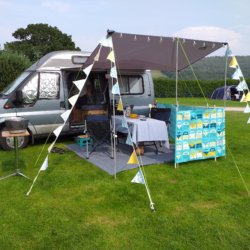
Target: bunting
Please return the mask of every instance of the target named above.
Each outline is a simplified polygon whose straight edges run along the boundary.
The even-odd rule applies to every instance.
[[[45,171],[48,167],[48,156],[57,140],[57,139],[62,131],[72,111],[79,96],[79,95],[83,88],[85,84],[91,70],[92,70],[93,64],[91,64],[82,71],[86,74],[86,79],[72,82],[75,84],[79,91],[78,94],[75,95],[69,98],[68,100],[72,107],[70,110],[66,110],[65,112],[60,115],[64,122],[64,123],[57,127],[53,132],[56,137],[54,141],[52,142],[48,148],[48,152],[46,157],[38,173],[34,179],[32,184],[29,190],[26,195],[28,196],[30,193],[41,171]]]
[[[228,47],[226,51],[225,55],[229,57],[230,56],[234,56],[230,48]]]
[[[64,126],[64,124],[61,125],[54,130],[53,132],[57,138],[58,138],[58,137],[60,134]]]
[[[86,81],[92,69],[93,65],[92,63],[91,65],[90,65],[83,70],[83,71],[86,75]],[[80,92],[81,92],[81,91],[80,90]]]
[[[248,87],[246,82],[243,78],[238,85],[236,87],[237,91],[241,91],[248,90]]]
[[[145,179],[141,169],[139,169],[139,170],[131,181],[132,183],[145,184]]]
[[[87,79],[81,79],[83,80],[73,81],[74,85],[78,88],[79,91],[81,91],[83,87],[84,86]]]
[[[48,148],[48,153],[50,153],[52,149],[53,148],[56,141],[55,139]]]
[[[120,90],[118,82],[114,84],[112,88],[112,94],[116,95],[120,95]]]
[[[243,93],[242,97],[241,98],[240,102],[245,102],[245,97],[247,96]]]
[[[245,95],[245,99],[244,97],[243,102],[249,102],[250,100],[250,92],[249,92]]]
[[[122,126],[123,128],[127,128],[128,130],[128,125],[125,117],[123,117],[122,120]]]
[[[237,91],[243,92],[243,94],[239,102],[249,102],[250,100],[250,94],[248,86],[245,80],[243,75],[236,58],[237,57],[233,56],[232,52],[228,47],[226,54],[232,56],[231,63],[230,61],[229,67],[234,68],[236,69],[232,76],[232,79],[239,80],[239,82],[237,86],[236,87]],[[246,113],[250,113],[250,108],[248,104],[248,103],[247,104],[243,112]],[[250,117],[249,119],[247,123],[249,123]]]
[[[130,133],[129,132],[127,136],[126,143],[128,145],[133,146],[133,144]]]
[[[114,51],[112,50],[107,57],[107,59],[114,63],[115,63],[115,60]]]
[[[232,79],[237,80],[242,80],[240,79],[244,76],[243,75],[240,68],[237,68],[233,75],[232,74]]]
[[[110,35],[108,38],[106,37],[100,40],[99,43],[101,46],[106,47],[113,48],[113,45],[112,38]]]
[[[72,110],[70,110],[72,109],[68,110],[61,114],[61,117],[64,121],[65,123],[67,121],[70,115]]]
[[[40,171],[45,171],[48,167],[48,154],[44,161],[40,169]]]
[[[118,111],[123,111],[123,106],[122,99],[120,96],[117,108]]]
[[[250,108],[248,104],[248,102],[243,112],[246,113],[250,113]]]
[[[68,100],[72,106],[74,106],[79,96],[79,94],[77,94],[73,96],[68,99]]]
[[[127,163],[128,164],[134,164],[139,165],[138,159],[136,153],[134,149],[133,152],[130,157]]]
[[[229,65],[229,67],[233,68],[237,68],[238,67],[238,63],[235,56],[233,56]]]
[[[133,148],[133,152],[130,157],[127,163],[128,164],[134,164],[138,165],[140,169],[136,176],[133,178],[132,182],[145,184],[146,189],[150,202],[150,207],[153,211],[154,209],[154,204],[151,197],[149,189],[142,172],[141,169],[142,166],[140,165],[136,154],[134,145],[131,138],[131,134],[129,129],[128,128],[128,124],[123,108],[124,106],[122,100],[119,86],[117,70],[115,60],[114,52],[113,47],[112,40],[110,37],[110,40],[103,40],[100,45],[106,46],[111,48],[111,50],[108,56],[107,55],[107,59],[111,61],[110,77],[114,79],[116,83],[112,86],[112,94],[115,95],[119,95],[119,99],[118,103],[117,110],[123,112],[122,127],[127,129],[128,133],[126,141],[126,144],[131,145]],[[116,169],[116,166],[114,165],[114,169]],[[116,161],[113,163],[116,164]],[[114,144],[116,143],[114,140]],[[114,171],[116,174],[116,170]]]
[[[99,61],[100,55],[100,49],[99,49],[95,57],[94,56],[94,61]]]

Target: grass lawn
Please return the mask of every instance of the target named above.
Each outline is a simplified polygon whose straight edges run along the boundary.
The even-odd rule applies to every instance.
[[[148,166],[145,169],[152,197],[156,207],[157,212],[150,212],[148,199],[144,185],[130,183],[137,170],[126,171],[118,174],[116,180],[93,165],[75,155],[72,151],[65,154],[51,154],[49,158],[49,168],[41,173],[30,196],[25,196],[32,182],[20,177],[13,177],[0,182],[0,212],[1,216],[0,229],[0,249],[121,249],[250,249],[250,199],[237,171],[231,156],[228,152],[226,158],[219,158],[216,162],[212,160],[199,161],[182,164],[177,170],[172,163]],[[240,112],[226,112],[226,140],[232,154],[250,190],[250,169],[249,138],[250,124],[245,123],[249,116]],[[20,151],[20,163],[22,171],[33,179],[43,161],[43,157],[35,167],[35,162],[43,145],[42,140],[34,145]],[[13,152],[0,151],[0,176],[7,175],[15,169]],[[72,143],[72,138],[60,139],[56,146],[63,147],[68,143]]]

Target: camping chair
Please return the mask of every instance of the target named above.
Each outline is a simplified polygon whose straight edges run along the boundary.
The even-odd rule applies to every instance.
[[[171,123],[170,119],[171,113],[171,108],[152,108],[151,111],[151,118],[163,121],[165,121],[165,122],[167,126],[168,131],[169,133],[169,128]],[[162,146],[161,143],[160,146]]]
[[[87,115],[85,119],[86,119],[86,131],[93,140],[92,149],[87,154],[87,158],[100,146],[106,143],[106,144],[110,145],[110,122],[109,115],[107,114],[102,114],[98,115]]]
[[[152,108],[151,111],[151,118],[163,121],[165,121],[168,128],[169,129],[170,124],[171,108]]]

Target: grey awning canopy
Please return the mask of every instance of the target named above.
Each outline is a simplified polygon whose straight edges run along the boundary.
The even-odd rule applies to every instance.
[[[166,37],[142,35],[120,33],[118,32],[109,32],[107,36],[112,36],[113,48],[115,56],[116,64],[119,69],[149,69],[154,70],[175,71],[178,67],[178,71],[185,68],[215,51],[228,44],[224,42],[217,42],[196,40],[180,38]],[[99,44],[87,61],[85,65],[90,65],[93,61],[101,46],[99,62],[95,62],[94,68],[102,69],[106,69],[110,68],[110,61],[106,59],[110,51],[110,48],[104,47]]]

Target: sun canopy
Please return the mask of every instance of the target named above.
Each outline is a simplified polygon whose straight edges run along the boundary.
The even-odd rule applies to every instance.
[[[147,69],[156,70],[175,71],[176,69],[181,70],[185,68],[215,51],[227,44],[228,43],[207,41],[195,40],[182,38],[166,37],[142,35],[113,32],[108,32],[107,37],[112,37],[113,47],[116,62],[118,69]],[[104,47],[100,44],[95,49],[86,63],[87,65],[92,63],[100,48],[101,48],[99,60],[95,63],[94,68],[105,69],[110,68],[110,61],[107,60],[108,53],[110,52],[110,48]]]

